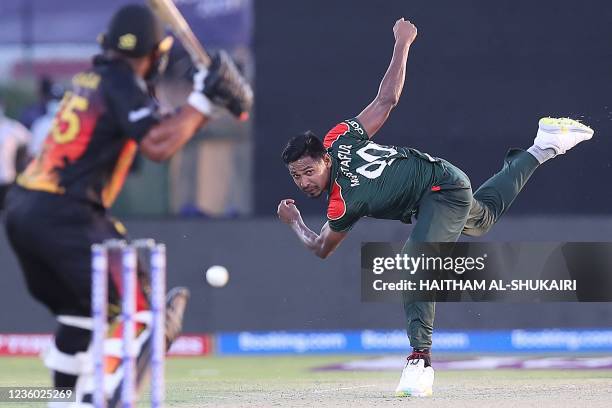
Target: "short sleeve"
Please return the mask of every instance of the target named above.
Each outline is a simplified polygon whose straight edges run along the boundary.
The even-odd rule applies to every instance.
[[[106,89],[106,95],[110,110],[117,121],[120,129],[126,136],[140,142],[152,127],[159,123],[159,116],[156,101],[140,88],[139,88],[134,79],[129,81],[114,81],[109,83]]]
[[[333,185],[329,200],[327,212],[327,218],[331,229],[336,232],[346,232],[350,230],[359,219],[360,215],[348,207],[342,195],[342,188],[335,180]]]

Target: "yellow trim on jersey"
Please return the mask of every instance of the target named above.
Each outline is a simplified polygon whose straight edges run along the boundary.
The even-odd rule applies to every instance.
[[[31,190],[40,191],[57,194],[65,194],[65,189],[50,181],[34,180],[29,179],[23,175],[21,175],[17,178],[16,183],[22,187]]]

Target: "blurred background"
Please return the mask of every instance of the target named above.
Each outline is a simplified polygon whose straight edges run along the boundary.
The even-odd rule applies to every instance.
[[[401,101],[376,139],[378,143],[410,146],[451,161],[467,173],[476,187],[499,169],[508,147],[530,147],[541,116],[571,116],[594,127],[595,139],[540,168],[506,216],[486,239],[502,241],[609,241],[612,236],[612,5],[602,0],[485,1],[481,0],[399,1],[348,0],[293,2],[278,0],[176,0],[177,4],[207,50],[227,48],[251,81],[256,92],[256,106],[249,123],[238,123],[228,116],[220,116],[165,165],[138,159],[112,213],[125,221],[133,238],[152,237],[168,245],[169,285],[188,285],[194,293],[185,325],[187,333],[218,333],[219,350],[251,344],[258,352],[276,351],[283,340],[239,343],[240,333],[315,332],[359,333],[362,349],[365,330],[380,330],[380,350],[407,350],[401,306],[360,301],[359,254],[361,241],[405,241],[412,227],[397,222],[361,220],[342,247],[328,260],[320,261],[305,251],[289,229],[274,218],[279,199],[294,197],[308,224],[317,231],[323,223],[326,200],[310,200],[300,196],[279,156],[288,138],[309,128],[321,136],[339,121],[356,116],[375,95],[393,48],[392,26],[403,15],[417,25],[419,33],[409,58],[407,79]],[[0,184],[9,185],[23,162],[37,151],[72,75],[89,66],[91,58],[99,49],[96,40],[116,8],[130,1],[3,0],[0,5],[0,171]],[[612,350],[612,306],[605,303],[479,304],[439,304],[436,324],[440,334],[449,333],[449,351],[476,350],[474,341],[451,341],[457,333],[501,331],[511,337],[514,330],[601,330],[604,350]],[[0,334],[50,333],[55,325],[47,312],[29,298],[16,261],[0,231],[0,310],[21,310],[17,313],[0,313]],[[180,105],[190,90],[186,52],[177,47],[158,95],[169,108]],[[223,289],[207,287],[203,272],[216,263],[230,270],[230,283]]]

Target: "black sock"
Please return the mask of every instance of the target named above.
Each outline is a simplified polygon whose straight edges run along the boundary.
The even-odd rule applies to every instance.
[[[69,388],[73,389],[75,387],[76,383],[78,377],[74,375],[64,373],[57,371],[53,371],[53,383],[56,388]]]
[[[91,331],[86,329],[60,324],[55,334],[55,347],[61,352],[72,356],[86,351],[91,340]],[[53,371],[53,382],[55,387],[61,387],[74,388],[76,384],[78,376],[58,371]]]

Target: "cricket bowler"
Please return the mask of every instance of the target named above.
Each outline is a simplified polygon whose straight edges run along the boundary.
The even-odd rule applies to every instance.
[[[502,169],[473,193],[469,179],[464,172],[447,161],[411,148],[379,145],[371,140],[385,122],[390,112],[398,102],[404,84],[407,59],[411,45],[417,36],[417,28],[410,22],[400,18],[394,25],[395,44],[392,58],[375,98],[357,117],[341,122],[328,132],[322,142],[310,131],[292,138],[282,153],[282,158],[298,188],[313,199],[328,192],[327,221],[318,235],[306,226],[293,199],[283,199],[278,206],[278,217],[291,228],[306,247],[319,257],[326,258],[336,249],[361,217],[399,220],[409,224],[414,216],[417,221],[402,251],[411,253],[411,245],[421,242],[456,242],[461,234],[479,236],[487,232],[507,210],[538,166],[547,160],[562,154],[593,135],[592,129],[572,119],[541,118],[534,144],[526,150],[510,149],[504,160]],[[434,377],[430,352],[435,309],[435,302],[415,302],[403,296],[408,336],[412,349],[395,392],[397,396],[431,396]]]
[[[115,13],[101,41],[103,53],[93,58],[93,67],[74,76],[71,89],[66,93],[41,152],[18,178],[17,183],[8,193],[6,204],[6,229],[11,245],[19,260],[30,294],[53,313],[58,322],[53,344],[44,357],[44,363],[52,372],[54,386],[73,388],[77,404],[91,404],[94,386],[91,355],[88,351],[92,336],[91,299],[91,245],[109,239],[125,239],[126,230],[106,213],[121,190],[137,150],[153,161],[165,161],[181,148],[199,128],[206,125],[215,105],[227,109],[237,117],[249,111],[252,103],[252,90],[224,51],[217,54],[208,68],[201,67],[194,77],[194,88],[186,104],[175,113],[165,117],[160,116],[156,102],[150,91],[163,70],[173,39],[166,35],[162,24],[147,6],[127,4]],[[120,353],[121,335],[118,314],[121,310],[120,265],[111,265],[109,280],[109,305],[110,333],[105,346],[107,371],[110,377],[106,391],[109,407],[119,405],[122,377]],[[146,329],[151,322],[148,285],[139,270],[139,288],[137,296],[137,342],[139,356],[145,353],[151,331]],[[188,291],[181,288],[170,291],[166,321],[167,347],[179,334]],[[147,368],[139,365],[141,372]]]

